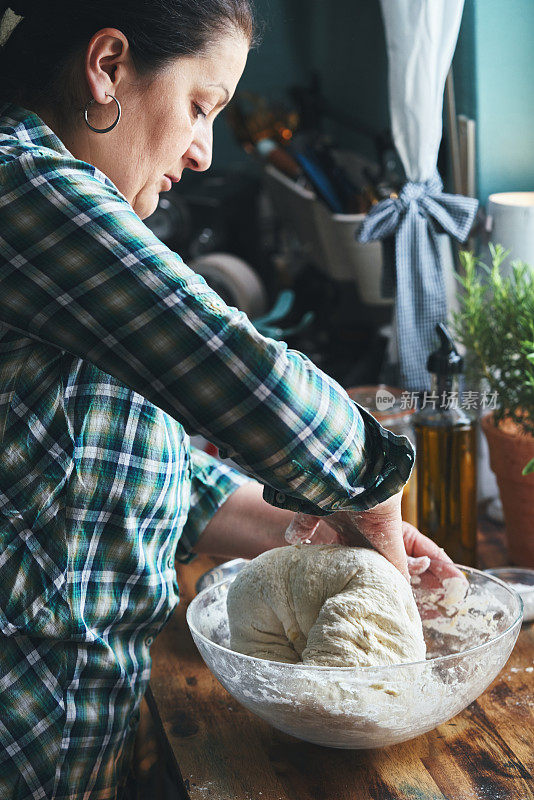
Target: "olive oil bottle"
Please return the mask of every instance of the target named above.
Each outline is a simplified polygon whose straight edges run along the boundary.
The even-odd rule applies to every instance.
[[[459,376],[463,369],[463,362],[445,326],[440,323],[436,328],[441,342],[440,348],[429,356],[427,367],[432,376],[431,393],[423,393],[419,411],[414,416],[417,460],[417,517],[419,530],[438,544],[455,562],[469,566],[476,566],[477,499],[476,450],[476,421],[470,419],[461,406],[459,399]]]

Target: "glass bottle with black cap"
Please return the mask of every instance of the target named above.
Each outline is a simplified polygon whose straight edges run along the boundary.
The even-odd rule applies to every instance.
[[[477,499],[476,448],[476,422],[466,412],[459,390],[459,377],[463,370],[463,360],[445,326],[440,323],[436,328],[440,341],[440,347],[428,357],[427,367],[432,376],[431,390],[421,394],[419,410],[414,416],[417,459],[417,517],[419,530],[444,549],[456,563],[476,566]]]

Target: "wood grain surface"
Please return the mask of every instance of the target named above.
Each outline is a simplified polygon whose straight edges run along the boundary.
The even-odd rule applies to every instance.
[[[408,742],[376,750],[335,750],[310,744],[281,733],[243,708],[223,689],[204,664],[190,636],[185,619],[186,604],[194,595],[194,585],[198,577],[217,562],[202,556],[177,570],[182,599],[178,608],[154,644],[151,685],[161,721],[184,780],[177,796],[199,800],[534,800],[534,624],[525,624],[509,662],[486,692],[460,714],[433,731]],[[502,530],[487,522],[480,528],[480,567],[506,565]]]

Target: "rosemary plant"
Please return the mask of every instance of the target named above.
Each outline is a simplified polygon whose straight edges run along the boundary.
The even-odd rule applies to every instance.
[[[458,340],[465,345],[468,357],[478,377],[486,381],[491,393],[497,392],[498,406],[494,412],[494,420],[496,424],[506,419],[512,420],[524,433],[534,435],[534,268],[522,262],[512,262],[512,275],[503,278],[500,267],[510,253],[499,245],[490,245],[492,263],[490,268],[471,252],[465,251],[459,253],[465,276],[457,276],[465,291],[459,293],[460,311],[453,314],[453,327]],[[534,459],[526,467],[524,473],[534,471]]]

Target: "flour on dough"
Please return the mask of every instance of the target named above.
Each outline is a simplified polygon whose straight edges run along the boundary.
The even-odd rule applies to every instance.
[[[337,545],[294,545],[274,549],[261,554],[242,569],[228,590],[227,605],[232,649],[250,656],[281,662],[328,666],[375,666],[424,660],[426,651],[420,616],[409,584],[394,566],[375,550]]]

